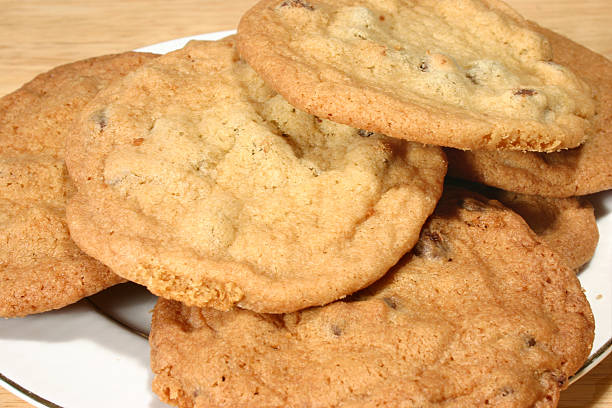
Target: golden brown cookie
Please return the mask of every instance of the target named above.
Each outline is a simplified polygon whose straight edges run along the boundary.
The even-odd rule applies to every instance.
[[[125,53],[89,59],[58,67],[37,77],[18,90],[0,99],[0,231],[0,317],[14,317],[41,312],[65,306],[123,280],[97,261],[84,254],[70,238],[65,218],[65,202],[74,189],[68,176],[63,158],[66,136],[72,129],[74,117],[100,89],[144,62],[153,58],[153,54]]]
[[[118,77],[123,75],[144,62],[153,58],[155,54],[128,52],[127,53],[103,56],[82,60],[55,68],[36,77],[16,91],[0,99],[0,152],[12,151],[29,153],[40,152],[63,156],[67,133],[77,112],[85,106],[99,90]]]
[[[521,216],[540,239],[564,259],[566,265],[575,270],[587,263],[593,257],[599,238],[599,233],[593,207],[587,199],[582,197],[555,198],[509,192],[480,184],[454,179],[447,179],[447,183],[454,186],[465,188],[483,195],[491,199],[495,199]]]
[[[592,205],[586,199],[577,197],[563,198],[556,198],[528,195],[492,189],[485,194],[489,197],[497,199],[504,205],[519,214],[539,237],[564,260],[565,264],[573,269],[577,269],[584,265],[593,257],[599,238],[599,234]]]
[[[154,391],[163,401],[181,407],[344,407],[554,407],[567,381],[588,356],[593,336],[593,316],[574,272],[534,234],[519,216],[494,201],[449,188],[426,225],[415,249],[378,283],[344,300],[325,306],[282,315],[266,315],[238,309],[228,312],[187,307],[177,302],[160,299],[154,311],[150,340]]]
[[[69,143],[67,164],[79,190],[69,205],[68,220],[73,238],[82,248],[125,278],[147,286],[153,293],[194,305],[228,309],[235,305],[253,310],[278,313],[326,303],[348,295],[378,279],[416,243],[421,228],[440,195],[446,165],[441,149],[402,141],[327,121],[297,110],[272,90],[237,56],[232,38],[219,42],[192,42],[183,49],[162,57],[100,93],[84,113],[79,128]]]
[[[384,1],[352,0],[262,0],[244,15],[238,27],[238,43],[240,54],[267,82],[293,105],[310,113],[342,123],[399,138],[462,149],[490,149],[551,151],[578,146],[591,132],[594,103],[589,87],[567,68],[551,62],[552,54],[547,38],[532,30],[524,19],[504,3],[494,0],[391,0]]]
[[[447,149],[449,161],[449,172],[452,176],[480,182],[506,190],[552,197],[565,197],[590,194],[612,188],[612,109],[612,63],[604,57],[560,35],[531,23],[534,29],[546,35],[550,41],[553,51],[553,61],[567,66],[579,74],[590,84],[596,95],[596,108],[597,114],[595,118],[596,131],[595,135],[578,148],[548,154],[542,153],[475,151],[470,152]]]

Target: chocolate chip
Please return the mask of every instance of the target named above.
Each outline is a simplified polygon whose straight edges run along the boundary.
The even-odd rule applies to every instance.
[[[439,233],[435,231],[423,230],[419,240],[413,250],[413,254],[420,257],[423,257],[434,260],[446,259],[447,260],[451,259],[449,256],[450,248]]]
[[[314,7],[305,1],[303,0],[285,0],[280,4],[280,8],[281,7],[304,8],[310,10],[314,10]]]
[[[532,89],[519,89],[514,91],[514,95],[517,96],[524,96],[522,97],[529,96],[533,96],[537,94],[537,91],[536,91]]]
[[[108,119],[105,112],[101,110],[96,112],[92,115],[92,120],[99,126],[100,130],[101,133],[108,124]]]
[[[567,378],[565,374],[561,373],[554,373],[553,376],[559,387],[563,387],[565,384],[567,380]]]
[[[534,347],[536,344],[536,340],[532,336],[528,336],[526,340],[526,343],[529,348]]]
[[[312,173],[314,177],[318,177],[320,173],[319,172],[316,168],[312,167],[308,167],[308,168]]]
[[[396,301],[393,298],[387,297],[382,298],[382,299],[385,304],[392,309],[396,310],[398,306]]]
[[[557,371],[548,371],[544,373],[545,378],[546,377],[550,377],[549,378],[556,382],[559,387],[562,388],[564,387],[567,381],[567,377],[564,373]]]
[[[426,234],[431,241],[436,242],[436,243],[441,242],[441,238],[438,232],[427,232]]]
[[[342,333],[342,331],[340,327],[334,324],[332,324],[331,327],[331,331],[333,335],[339,337]]]
[[[369,137],[373,135],[374,133],[375,132],[368,131],[361,129],[358,130],[358,135],[362,137]]]
[[[476,78],[475,75],[467,71],[466,76],[472,83],[478,85],[476,84],[480,84],[479,83]]]
[[[421,61],[421,63],[419,65],[419,70],[423,72],[427,72],[429,71],[429,67],[427,63],[425,61]]]

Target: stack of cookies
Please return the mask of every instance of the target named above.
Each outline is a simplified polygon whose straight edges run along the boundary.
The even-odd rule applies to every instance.
[[[214,42],[191,42],[182,49],[162,56],[129,53],[76,63],[46,73],[0,101],[0,144],[4,233],[0,290],[0,316],[13,317],[57,308],[126,279],[140,284],[160,297],[154,312],[150,340],[153,389],[163,401],[181,407],[227,406],[274,407],[400,406],[405,407],[555,407],[567,382],[589,355],[595,322],[575,272],[592,257],[598,238],[593,209],[582,195],[612,188],[611,148],[612,66],[609,60],[528,21],[498,0],[320,0],[262,0],[241,18],[237,36]],[[19,122],[34,105],[41,120]],[[71,92],[48,92],[50,86]]]

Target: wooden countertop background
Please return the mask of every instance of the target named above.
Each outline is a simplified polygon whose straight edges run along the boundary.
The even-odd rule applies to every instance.
[[[0,96],[12,91],[36,75],[58,65],[89,57],[128,50],[159,42],[190,35],[235,28],[242,13],[253,4],[255,0],[180,0],[172,1],[150,0],[80,0],[0,0]],[[569,37],[612,59],[612,0],[505,0],[528,18]],[[562,394],[560,407],[605,408],[612,407],[612,355]],[[32,407],[0,387],[0,408]]]

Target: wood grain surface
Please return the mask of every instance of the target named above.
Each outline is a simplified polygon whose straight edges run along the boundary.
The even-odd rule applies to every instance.
[[[93,56],[124,51],[167,40],[190,35],[235,28],[241,15],[253,4],[254,0],[178,0],[172,1],[150,0],[87,0],[83,1],[57,0],[0,0],[0,96],[12,91],[36,75],[58,65]],[[612,59],[612,0],[507,0],[509,4],[528,18],[571,38]],[[560,407],[612,408],[612,355],[563,393]],[[24,408],[30,405],[0,388],[0,408]]]

